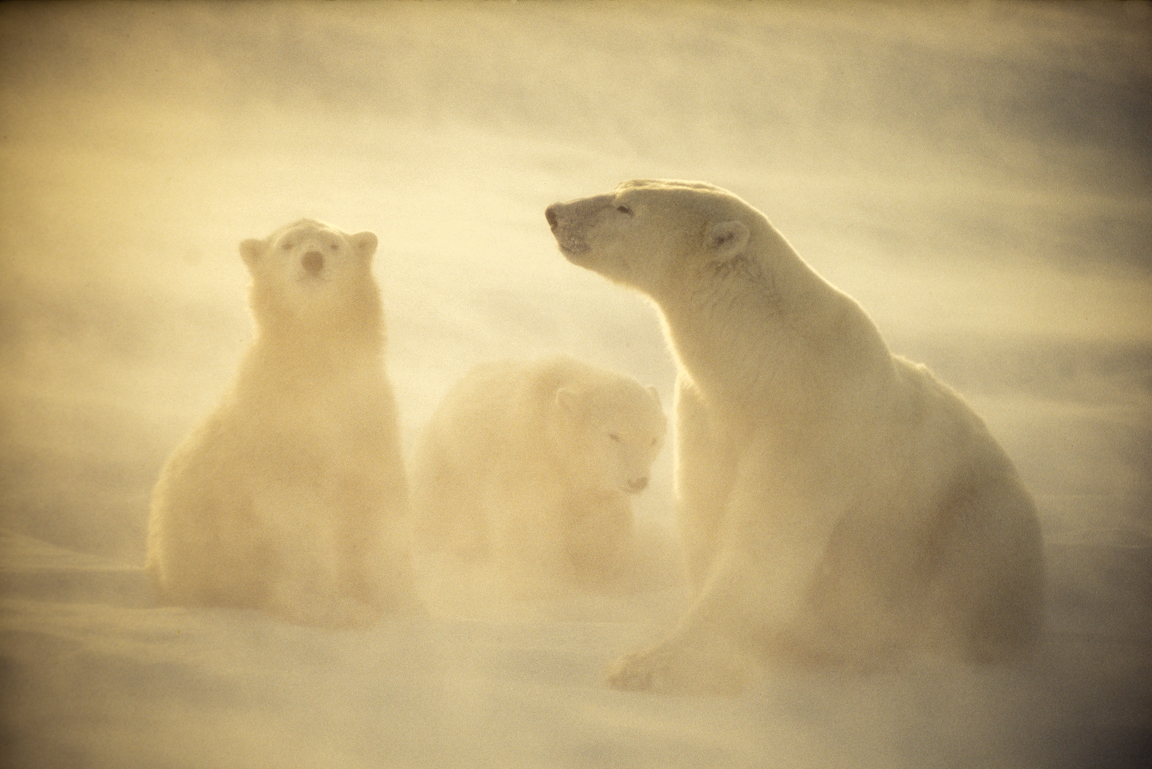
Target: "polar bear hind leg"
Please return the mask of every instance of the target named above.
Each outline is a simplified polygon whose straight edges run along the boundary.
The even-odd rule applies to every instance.
[[[959,656],[977,664],[1011,662],[1033,649],[1041,631],[1044,601],[1044,569],[1040,533],[1034,505],[1015,476],[1004,476],[994,481],[984,479],[957,489],[941,513],[950,520],[942,549],[945,555],[937,578],[929,616],[946,618],[945,644],[956,645]]]

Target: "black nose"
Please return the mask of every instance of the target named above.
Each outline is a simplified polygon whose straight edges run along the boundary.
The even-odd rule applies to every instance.
[[[308,251],[302,258],[302,265],[307,272],[313,275],[317,274],[324,268],[324,257],[319,251]]]
[[[635,492],[639,492],[645,489],[649,481],[647,477],[639,477],[628,481],[629,489]]]
[[[559,204],[553,204],[548,207],[545,212],[546,219],[550,227],[554,229],[557,223],[556,209]]]

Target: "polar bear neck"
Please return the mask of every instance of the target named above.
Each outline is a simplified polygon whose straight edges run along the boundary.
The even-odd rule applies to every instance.
[[[259,318],[256,324],[257,330],[251,353],[267,362],[270,370],[292,371],[294,376],[307,376],[309,372],[323,373],[344,370],[353,363],[382,364],[386,341],[386,335],[382,314],[378,304],[373,308],[366,308],[354,318],[346,314],[335,318],[302,318],[286,313],[272,320],[267,317]]]
[[[287,403],[286,398],[291,398],[294,410],[318,397],[339,398],[339,393],[375,388],[386,377],[381,345],[359,340],[325,338],[318,334],[290,337],[276,334],[265,334],[257,337],[248,351],[237,374],[235,390],[237,398],[268,402]]]
[[[384,315],[378,289],[371,282],[360,285],[341,301],[324,310],[305,313],[271,289],[257,282],[251,287],[250,304],[256,330],[256,344],[271,351],[281,350],[302,360],[309,356],[320,364],[334,356],[357,356],[381,354],[386,342]]]
[[[817,274],[766,220],[755,224],[747,252],[740,262],[722,269],[705,264],[677,277],[675,290],[662,290],[652,297],[661,313],[666,337],[683,372],[714,401],[731,403],[739,413],[740,403],[749,401],[778,403],[780,412],[793,408],[809,389],[822,391],[867,386],[872,378],[892,376],[891,356],[877,329],[861,307]]]
[[[377,357],[381,355],[384,347],[384,335],[382,327],[368,328],[331,327],[312,324],[300,324],[299,329],[289,330],[279,326],[274,329],[261,329],[258,333],[255,345],[268,349],[282,351],[295,357],[315,360],[318,365],[326,359],[341,359],[349,357]]]

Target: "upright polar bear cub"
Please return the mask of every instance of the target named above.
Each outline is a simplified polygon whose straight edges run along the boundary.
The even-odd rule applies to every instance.
[[[667,424],[655,390],[625,376],[596,368],[566,356],[540,361],[506,361],[476,366],[449,392],[433,416],[418,447],[413,467],[413,502],[418,542],[431,551],[445,552],[460,560],[493,565],[506,587],[525,595],[539,594],[563,585],[603,586],[612,582],[630,548],[633,522],[629,497],[648,486],[650,467],[662,446]]]
[[[914,649],[931,649],[978,661],[1006,660],[1027,651],[1037,638],[1042,619],[1043,561],[1037,513],[1011,462],[965,402],[922,367],[892,355],[861,306],[817,276],[759,212],[725,190],[699,183],[631,180],[610,193],[550,206],[545,213],[562,253],[572,262],[647,294],[659,308],[679,369],[675,409],[677,513],[693,596],[692,606],[666,641],[618,661],[609,679],[617,688],[677,691],[739,689],[748,659],[784,658],[869,666]]]
[[[371,231],[350,235],[318,222],[305,219],[280,229],[264,240],[245,240],[239,248],[253,278],[249,297],[257,334],[223,403],[173,452],[154,489],[150,514],[147,568],[163,599],[172,604],[258,608],[298,624],[360,627],[387,610],[414,611],[417,605],[407,549],[396,533],[408,510],[408,493],[400,449],[393,392],[383,369],[385,334],[379,292],[370,270],[378,239]]]

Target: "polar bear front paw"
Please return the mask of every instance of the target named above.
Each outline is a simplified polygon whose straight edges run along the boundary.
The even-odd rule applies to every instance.
[[[637,653],[625,655],[609,667],[606,678],[608,684],[614,688],[626,691],[647,692],[659,694],[737,696],[743,690],[747,676],[747,665],[742,656],[732,651],[728,644],[718,644],[718,647],[707,651],[690,648],[674,642],[666,642]]]
[[[614,662],[608,669],[606,679],[608,684],[614,688],[627,691],[653,691],[653,682],[658,678],[660,666],[655,663],[643,653],[628,654]]]

